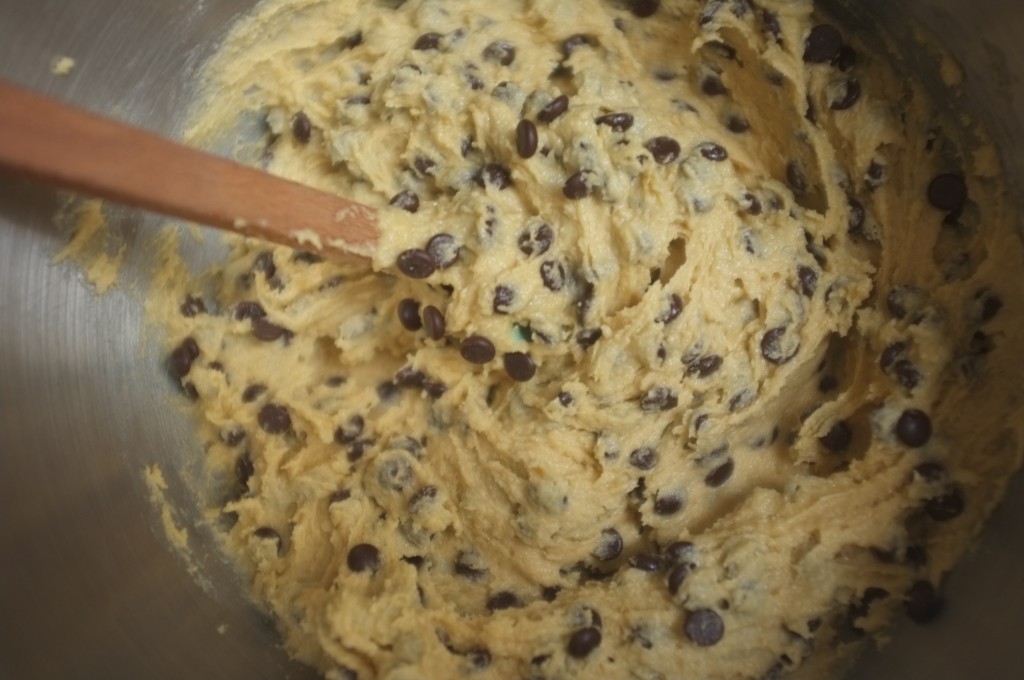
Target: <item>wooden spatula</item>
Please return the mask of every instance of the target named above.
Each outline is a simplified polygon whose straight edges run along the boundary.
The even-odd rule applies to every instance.
[[[306,250],[367,258],[372,255],[378,236],[374,209],[180,144],[151,133],[80,110],[0,80],[0,167],[50,184],[197,223]]]

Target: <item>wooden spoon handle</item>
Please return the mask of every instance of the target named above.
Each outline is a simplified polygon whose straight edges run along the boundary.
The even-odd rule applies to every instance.
[[[374,209],[182,145],[147,132],[74,108],[0,80],[0,167],[26,174],[44,182],[183,219],[306,250],[330,250],[370,258],[378,237]]]

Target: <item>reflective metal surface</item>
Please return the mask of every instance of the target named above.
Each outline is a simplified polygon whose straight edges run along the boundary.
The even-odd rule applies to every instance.
[[[280,651],[271,626],[246,603],[243,587],[205,534],[194,526],[198,513],[176,472],[199,460],[202,452],[161,368],[159,337],[143,328],[141,304],[153,242],[147,224],[159,219],[128,210],[116,212],[113,223],[131,245],[123,272],[127,282],[105,297],[94,296],[73,264],[51,265],[51,258],[67,238],[52,223],[61,198],[48,190],[0,176],[0,678],[307,678],[313,675]],[[233,19],[252,4],[245,0],[0,0],[0,76],[157,131],[174,134],[189,100],[198,69]],[[1024,485],[1019,477],[977,549],[949,579],[947,615],[930,627],[899,626],[888,649],[868,654],[854,674],[856,680],[1015,678],[1024,676],[1016,651],[1024,632]],[[902,32],[910,15],[938,34],[965,66],[967,97],[953,104],[976,110],[998,136],[1015,186],[1024,186],[1024,5],[1006,0],[919,0],[901,3],[863,0],[850,2],[854,13]],[[189,529],[195,560],[210,586],[200,587],[167,542],[143,479],[142,469],[153,462],[163,465],[180,524]],[[76,68],[64,78],[50,74],[51,60],[59,54],[76,58]]]

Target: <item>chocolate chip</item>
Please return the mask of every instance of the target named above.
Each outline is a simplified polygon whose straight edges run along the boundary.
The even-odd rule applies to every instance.
[[[347,556],[347,564],[350,570],[354,572],[375,572],[381,568],[381,555],[379,550],[374,545],[364,543],[358,544],[350,549]]]
[[[679,295],[674,293],[669,296],[669,301],[667,309],[660,314],[656,319],[656,321],[667,325],[678,317],[682,311],[683,307],[683,302]]]
[[[727,482],[731,477],[734,471],[735,467],[734,461],[730,458],[710,472],[705,478],[705,484],[713,489],[721,486]]]
[[[808,188],[807,180],[799,163],[795,161],[791,161],[787,166],[786,170],[787,182],[795,195],[799,196],[805,194]]]
[[[423,324],[420,315],[420,303],[410,298],[404,298],[398,304],[396,310],[398,318],[402,326],[407,330],[415,332],[422,328]]]
[[[537,120],[543,123],[549,123],[553,121],[563,114],[564,114],[568,107],[569,100],[568,96],[563,94],[558,96],[540,110],[537,115]]]
[[[665,136],[660,136],[648,140],[644,145],[658,164],[667,164],[677,160],[681,152],[681,148],[679,144],[675,139]]]
[[[913,363],[906,359],[902,359],[893,363],[892,372],[896,377],[898,382],[907,390],[912,390],[918,386],[922,376]]]
[[[336,442],[343,445],[352,443],[357,440],[362,433],[365,425],[364,420],[360,415],[357,414],[349,417],[345,424],[337,428],[334,433],[334,438]]]
[[[744,118],[737,115],[733,115],[728,118],[726,122],[726,126],[729,131],[737,134],[741,134],[750,130],[750,123]]]
[[[253,336],[262,341],[271,342],[283,337],[289,337],[293,334],[285,328],[269,321],[265,318],[260,317],[251,320],[251,328]]]
[[[638,469],[646,471],[653,469],[657,464],[659,456],[657,450],[651,447],[642,447],[632,451],[629,456],[629,461],[632,466]]]
[[[1003,306],[1002,299],[989,291],[980,291],[975,297],[976,302],[980,300],[980,321],[985,322],[992,320],[1000,311]]]
[[[675,564],[686,562],[692,562],[696,554],[696,547],[691,541],[676,541],[669,545],[662,551],[665,557],[670,563]]]
[[[495,347],[491,341],[484,337],[479,335],[471,335],[463,340],[460,345],[460,352],[463,358],[470,363],[479,364],[485,364],[494,359],[496,352]]]
[[[168,361],[170,371],[172,375],[180,379],[189,373],[195,360],[200,354],[200,350],[196,341],[192,337],[187,337],[172,351]]]
[[[760,345],[763,357],[772,364],[779,365],[785,364],[794,358],[798,352],[799,345],[788,355],[783,351],[782,340],[787,330],[787,327],[777,327],[767,331],[762,338]]]
[[[687,364],[687,375],[697,375],[702,378],[709,377],[719,370],[723,362],[722,356],[714,355],[708,355],[693,360]]]
[[[486,607],[489,611],[495,611],[523,607],[522,602],[515,593],[508,591],[502,591],[493,595],[487,600]]]
[[[455,239],[452,235],[443,232],[436,234],[429,239],[426,246],[426,251],[431,257],[437,268],[444,269],[448,268],[455,264],[458,259],[460,250],[459,246]]]
[[[396,372],[393,381],[397,386],[405,388],[421,388],[426,378],[425,374],[421,371],[413,369],[411,366],[404,366]]]
[[[640,406],[643,411],[668,411],[678,406],[678,395],[668,387],[656,387],[649,390],[642,395],[640,399]]]
[[[180,307],[180,313],[187,318],[192,318],[207,311],[204,302],[199,298],[187,294]]]
[[[508,66],[512,64],[516,57],[516,50],[514,46],[508,42],[499,40],[491,43],[483,50],[483,58],[488,61],[495,62],[504,66]]]
[[[240,301],[235,308],[235,319],[239,320],[261,318],[266,316],[265,310],[258,302],[252,301]]]
[[[476,182],[480,187],[491,186],[499,190],[503,190],[512,185],[512,178],[510,170],[499,164],[487,164],[481,168],[479,172],[476,176]]]
[[[509,310],[515,299],[515,293],[511,287],[503,285],[495,286],[493,295],[492,306],[493,311],[498,314],[508,314]]]
[[[660,0],[629,0],[629,8],[632,14],[639,18],[646,18],[651,16],[659,10]]]
[[[514,352],[512,353],[506,353],[503,358],[504,367],[507,374],[514,380],[521,382],[526,382],[533,378],[536,372],[536,366],[529,354],[521,352]]]
[[[631,114],[625,113],[609,113],[595,118],[595,123],[599,125],[604,125],[610,127],[617,132],[624,132],[631,128],[634,122],[634,118]]]
[[[950,212],[957,211],[961,208],[966,200],[968,193],[966,184],[962,176],[955,174],[942,174],[935,177],[930,183],[927,190],[927,197],[930,204],[938,209]]]
[[[563,265],[558,261],[545,261],[540,266],[540,275],[543,283],[546,288],[554,292],[560,291],[564,288],[566,281],[566,274]]]
[[[683,627],[684,634],[698,646],[705,647],[717,644],[723,638],[725,630],[724,623],[719,614],[713,610],[704,608],[691,611],[687,611]]]
[[[831,101],[830,106],[831,110],[840,111],[850,109],[859,99],[862,91],[859,81],[853,77],[849,77],[843,82],[841,92],[838,92],[836,98]]]
[[[585,170],[581,170],[570,176],[563,185],[563,195],[570,200],[578,200],[590,195],[591,189],[587,182],[587,177],[590,173]]]
[[[563,407],[567,407],[574,403],[574,397],[569,393],[564,391],[559,393],[558,398],[559,402]]]
[[[714,97],[728,94],[728,90],[718,75],[707,75],[702,79],[700,84],[702,93],[710,97]]]
[[[798,278],[800,282],[800,288],[802,293],[809,298],[813,297],[818,281],[818,272],[812,268],[805,266],[800,266],[797,270]]]
[[[593,557],[600,561],[608,561],[616,559],[621,553],[623,549],[623,540],[621,534],[613,528],[606,528],[602,530],[601,537],[597,546],[592,553]]]
[[[243,403],[251,403],[268,390],[265,384],[249,384],[243,391],[241,397]]]
[[[782,43],[781,25],[778,16],[774,13],[768,10],[762,10],[760,17],[761,21],[761,25],[764,32],[770,35],[780,44]]]
[[[860,201],[853,197],[848,197],[848,200],[850,212],[848,222],[848,228],[851,233],[861,233],[863,227],[865,222],[866,214],[864,206]]]
[[[601,631],[595,627],[587,627],[577,631],[571,636],[567,646],[568,653],[573,657],[579,659],[585,658],[601,644],[602,636]]]
[[[414,192],[410,190],[403,190],[390,199],[389,205],[397,207],[410,213],[416,213],[420,206],[419,196]]]
[[[256,256],[253,265],[253,270],[264,273],[266,278],[269,279],[275,275],[277,270],[273,258],[272,252],[268,251],[263,251]]]
[[[399,386],[389,379],[377,385],[376,392],[381,403],[393,401],[399,394]]]
[[[684,504],[684,500],[682,496],[678,494],[668,494],[664,496],[659,495],[656,499],[653,506],[654,511],[657,515],[664,516],[669,516],[677,513],[682,510]]]
[[[957,486],[941,495],[934,497],[928,500],[925,505],[925,509],[928,515],[933,519],[937,521],[943,522],[951,520],[961,515],[965,508],[965,503],[962,492]]]
[[[527,119],[522,119],[518,124],[516,130],[516,147],[518,155],[522,158],[526,159],[530,158],[536,153],[538,146],[538,136],[537,129],[534,123]]]
[[[423,309],[423,324],[428,337],[434,340],[439,340],[444,337],[445,331],[445,319],[443,314],[436,306],[428,306]]]
[[[673,567],[668,576],[667,585],[670,594],[675,595],[679,590],[682,584],[695,567],[691,562],[682,562]]]
[[[827,433],[823,436],[819,438],[820,443],[828,450],[834,453],[841,453],[847,449],[852,441],[852,429],[846,421],[840,420],[833,424]]]
[[[417,172],[425,176],[433,176],[436,165],[435,161],[423,156],[419,156],[415,158],[413,165]]]
[[[829,24],[821,24],[814,27],[805,41],[805,51],[803,57],[804,62],[819,64],[831,62],[839,56],[843,44],[842,35],[836,27]]]
[[[486,576],[488,570],[478,555],[474,553],[466,551],[461,551],[456,557],[454,568],[456,574],[472,580],[479,580]]]
[[[913,448],[923,447],[930,439],[932,432],[932,424],[928,415],[917,409],[906,409],[900,416],[895,427],[895,432],[898,438],[906,445]]]
[[[931,622],[941,614],[945,603],[933,584],[925,580],[918,580],[911,585],[904,596],[904,606],[907,616],[916,623],[923,624]]]
[[[434,259],[427,251],[420,249],[410,249],[402,252],[397,259],[397,265],[399,270],[408,277],[415,279],[423,279],[428,277],[433,274],[436,269],[436,264]]]
[[[588,349],[592,346],[602,337],[603,333],[602,329],[598,328],[580,330],[576,336],[576,341],[579,346],[584,349]]]
[[[304,112],[300,111],[292,118],[291,129],[294,137],[300,144],[307,144],[310,140],[312,128],[311,121]]]
[[[586,45],[591,46],[595,46],[599,43],[593,36],[585,34],[575,34],[564,40],[562,44],[562,52],[565,57],[569,57],[577,48]]]
[[[519,250],[528,256],[535,254],[540,255],[548,251],[554,239],[554,234],[552,228],[545,223],[538,226],[536,230],[532,235],[529,231],[523,231],[517,239]]]
[[[711,143],[701,146],[700,151],[701,154],[705,159],[716,162],[721,162],[728,159],[728,153],[726,149],[718,144]]]
[[[443,36],[439,33],[433,32],[429,32],[423,34],[418,37],[413,46],[414,50],[424,51],[437,49]]]
[[[262,407],[257,416],[257,420],[262,429],[269,434],[281,434],[288,431],[292,426],[290,415],[286,407],[275,403],[268,403]]]

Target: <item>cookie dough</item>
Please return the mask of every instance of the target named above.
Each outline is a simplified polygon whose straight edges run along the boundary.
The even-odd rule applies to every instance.
[[[227,548],[251,576],[255,598],[274,615],[291,653],[333,678],[735,678],[820,677],[901,612],[921,622],[940,613],[942,577],[968,545],[1021,461],[1021,248],[994,152],[970,132],[941,117],[923,91],[907,84],[882,46],[863,44],[803,0],[408,2],[337,0],[270,0],[240,22],[209,67],[210,83],[189,138],[213,149],[247,129],[262,132],[259,142],[237,141],[236,153],[273,171],[379,208],[382,236],[371,270],[253,242],[236,242],[230,257],[207,278],[173,277],[160,295],[173,343],[168,366],[201,417],[214,506],[225,526]]]

